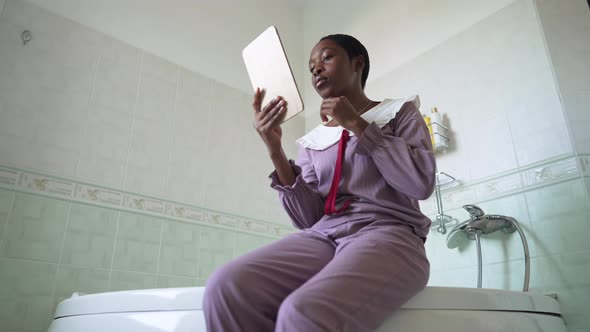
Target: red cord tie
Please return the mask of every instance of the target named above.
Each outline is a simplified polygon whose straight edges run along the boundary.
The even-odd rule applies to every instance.
[[[339,143],[337,160],[336,162],[336,166],[331,186],[330,191],[327,198],[324,209],[324,214],[331,215],[339,213],[345,210],[350,204],[350,200],[344,202],[343,206],[339,209],[336,209],[336,200],[337,192],[340,180],[342,168],[342,164],[346,147],[346,144],[349,139],[349,133],[347,130],[343,130]]]

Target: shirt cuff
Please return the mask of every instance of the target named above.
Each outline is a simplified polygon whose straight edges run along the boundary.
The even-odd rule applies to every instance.
[[[374,150],[379,147],[383,144],[384,140],[383,134],[380,127],[373,121],[364,131],[362,135],[359,138],[354,152],[363,155],[371,155]]]
[[[270,173],[269,177],[271,181],[270,187],[278,191],[284,193],[291,192],[295,192],[298,188],[302,186],[306,183],[303,178],[302,174],[302,170],[300,166],[296,165],[293,160],[288,160],[294,172],[296,178],[295,182],[292,186],[288,185],[283,186],[280,182],[277,171],[276,170]]]

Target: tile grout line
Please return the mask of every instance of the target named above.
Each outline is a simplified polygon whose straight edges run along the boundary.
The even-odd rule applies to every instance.
[[[200,272],[201,266],[200,268],[201,262],[201,251],[202,245],[203,231],[202,227],[199,227],[199,238],[198,242],[199,246],[197,250],[197,262],[196,273],[196,277],[197,283],[200,279]]]
[[[3,249],[4,241],[7,236],[8,225],[11,218],[12,218],[14,207],[15,209],[16,199],[17,193],[13,193],[10,205],[6,219],[6,220],[3,225],[3,229],[2,235],[0,238],[0,253],[2,253]]]
[[[160,262],[160,258],[162,250],[162,245],[164,229],[164,223],[160,220],[157,221],[160,223],[160,234],[158,250],[157,256],[155,273],[156,277],[154,286],[157,287],[157,283],[159,278]]]
[[[211,119],[213,110],[213,105],[211,101],[207,102],[206,116],[207,116],[206,120],[207,126],[206,125],[207,131],[207,135],[205,135],[204,143],[205,149],[205,154],[208,154],[209,142],[210,137],[209,132],[211,123]],[[205,207],[205,201],[207,185],[206,168],[203,172],[201,180],[202,195],[200,205]],[[212,101],[214,98],[214,87],[215,83],[208,87],[208,93]]]
[[[57,286],[57,277],[59,269],[60,269],[63,257],[63,251],[64,251],[67,232],[69,225],[71,217],[72,207],[73,203],[72,202],[68,202],[68,213],[67,211],[66,221],[63,233],[62,241],[60,250],[57,263],[55,278],[53,284],[51,295],[51,298],[54,299]]]
[[[121,213],[119,210],[117,213],[117,221],[114,238],[113,248],[113,252],[112,252],[110,265],[109,272],[109,276],[107,286],[107,290],[110,290],[111,288],[112,275],[113,273],[114,260],[117,247],[117,241],[118,235],[121,219]]]
[[[98,73],[101,62],[101,55],[99,55],[95,61],[94,65],[92,85],[86,111],[86,122],[84,126],[83,133],[83,137],[81,143],[84,147],[87,142],[90,116],[92,105],[94,101],[96,92],[96,82],[98,77]],[[81,161],[81,155],[84,151],[77,151],[79,152],[77,161],[74,169],[74,173],[79,177],[79,169]]]
[[[135,99],[133,108],[132,113],[132,118],[130,128],[128,147],[127,151],[123,177],[123,188],[127,188],[127,175],[129,166],[130,154],[132,145],[133,135],[133,131],[137,113],[138,104],[140,88],[144,62],[144,56],[145,56],[144,52],[141,52],[140,60],[140,64],[137,82]]]
[[[175,122],[175,118],[178,98],[178,94],[180,82],[180,67],[177,66],[177,73],[175,89],[174,95],[174,99],[172,104],[172,108],[170,126],[171,130],[170,135],[170,141],[168,154],[167,169],[167,174],[166,174],[164,191],[166,197],[170,197],[169,187],[170,181],[169,181],[171,169],[171,164],[173,147],[175,142],[174,138]]]

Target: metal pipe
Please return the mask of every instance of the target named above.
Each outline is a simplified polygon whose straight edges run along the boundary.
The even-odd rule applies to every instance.
[[[530,274],[530,257],[529,250],[526,238],[524,232],[519,224],[515,220],[511,220],[512,224],[513,223],[517,230],[520,236],[523,246],[524,250],[525,264],[525,272],[523,288],[523,292],[527,292],[529,290]]]
[[[477,288],[482,288],[482,269],[483,271],[482,262],[482,257],[481,240],[481,236],[480,238],[481,233],[479,230],[475,229],[473,230],[469,230],[474,234],[475,238],[477,251],[477,264],[478,268],[477,281]]]
[[[515,218],[499,215],[490,215],[489,218],[492,219],[502,219],[507,220],[510,224],[514,226],[514,227],[520,236],[524,251],[525,269],[523,287],[523,292],[527,292],[529,290],[530,276],[530,254],[527,240],[524,232],[522,228],[518,222]]]

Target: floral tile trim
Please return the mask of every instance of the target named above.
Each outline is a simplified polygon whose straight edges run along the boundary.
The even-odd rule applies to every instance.
[[[470,184],[464,184],[447,189],[443,189],[441,193],[444,211],[459,208],[464,205],[485,201],[522,192],[536,188],[561,182],[576,178],[590,176],[590,156],[581,155],[579,156],[567,156],[560,158],[549,160],[509,172],[487,179]],[[425,214],[431,216],[437,214],[435,198],[434,195],[427,200],[420,202],[420,206]],[[461,176],[456,176],[459,180]]]
[[[217,227],[275,237],[281,237],[296,231],[291,227],[239,216],[148,196],[52,176],[0,165],[0,187],[18,189],[84,203],[145,212],[150,214],[204,224]],[[445,210],[457,209],[466,204],[484,201],[509,195],[579,177],[590,177],[590,155],[578,155],[553,159],[469,184],[462,184],[442,190],[443,206]],[[423,212],[427,215],[436,215],[436,204],[433,196],[420,204]]]
[[[281,237],[294,232],[294,228],[284,225],[280,225],[221,212],[210,210],[157,198],[94,185],[28,171],[6,166],[0,166],[0,187],[4,188],[22,190],[52,197],[88,204],[144,212],[154,215],[158,215],[165,218],[170,217],[177,219],[240,231],[253,233],[266,236]]]

